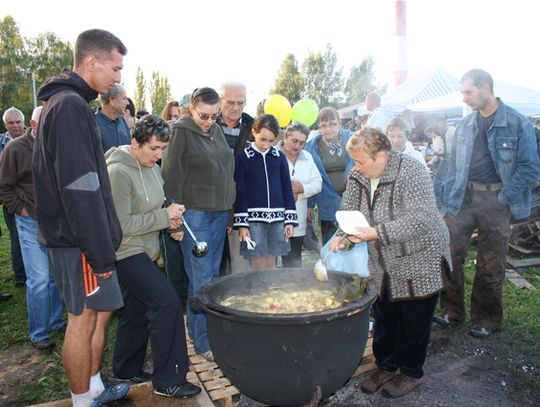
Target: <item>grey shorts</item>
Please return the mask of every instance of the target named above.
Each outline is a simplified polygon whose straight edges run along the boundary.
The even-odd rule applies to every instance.
[[[257,222],[251,222],[249,228],[251,239],[256,242],[255,250],[249,250],[247,247],[246,242],[241,242],[240,247],[240,253],[244,258],[249,259],[259,258],[271,256],[278,256],[287,254],[291,250],[290,241],[284,237],[284,222],[267,223]]]
[[[86,263],[86,259],[78,248],[47,248],[48,254],[51,267],[51,271],[60,293],[66,305],[68,312],[75,315],[80,315],[83,311],[85,307],[91,309],[98,311],[112,311],[123,307],[123,301],[121,291],[117,278],[116,271],[109,279],[103,279],[98,277],[91,272],[91,267]]]

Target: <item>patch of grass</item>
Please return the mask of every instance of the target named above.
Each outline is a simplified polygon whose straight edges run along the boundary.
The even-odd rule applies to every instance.
[[[41,403],[70,397],[68,389],[67,379],[64,372],[59,347],[42,360],[43,369],[40,375],[35,382],[22,384],[19,389],[19,397],[17,401],[21,405],[28,405]]]

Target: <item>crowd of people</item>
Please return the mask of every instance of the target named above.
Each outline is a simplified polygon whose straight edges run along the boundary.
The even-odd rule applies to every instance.
[[[280,257],[283,267],[302,267],[302,253],[312,241],[313,220],[320,221],[321,241],[335,250],[346,250],[360,241],[368,244],[370,277],[377,285],[377,299],[373,307],[374,329],[373,351],[378,368],[367,375],[360,388],[368,394],[381,390],[386,397],[398,398],[420,386],[433,321],[444,326],[465,321],[463,265],[472,231],[478,230],[477,261],[471,304],[471,335],[479,339],[489,336],[502,325],[502,286],[511,218],[522,219],[529,216],[531,188],[539,181],[540,167],[534,130],[526,118],[494,96],[493,82],[487,71],[471,70],[463,76],[459,85],[465,102],[474,110],[455,129],[440,119],[424,130],[431,139],[434,174],[410,138],[415,125],[409,111],[395,118],[386,112],[376,91],[366,95],[367,116],[358,119],[353,130],[342,128],[339,113],[332,107],[323,107],[318,114],[315,131],[296,121],[283,130],[273,115],[263,113],[254,118],[244,112],[247,88],[240,82],[228,81],[218,90],[202,86],[178,101],[169,101],[160,116],[137,110],[120,84],[126,46],[109,31],[95,29],[82,32],[76,40],[74,69],[49,80],[38,91],[43,105],[35,109],[26,131],[23,114],[14,107],[3,112],[7,132],[0,136],[0,198],[10,235],[12,262],[16,284],[26,285],[29,339],[40,351],[55,346],[49,335],[55,331],[65,331],[62,356],[74,407],[97,407],[126,396],[130,383],[152,382],[155,394],[179,398],[196,396],[202,389],[187,381],[188,362],[183,312],[187,315],[187,330],[196,352],[209,361],[215,361],[208,339],[206,314],[191,302],[202,286],[223,274],[274,269]],[[102,379],[100,372],[108,322],[116,310],[118,319],[112,366],[113,375],[122,383],[113,386]],[[335,222],[338,209],[362,211],[370,225],[346,236]],[[196,238],[208,243],[208,253],[202,257],[192,250]],[[149,340],[153,372],[143,370]],[[99,97],[101,108],[93,113],[88,102]],[[441,313],[434,315],[440,297]],[[10,294],[2,293],[0,300],[9,300]]]

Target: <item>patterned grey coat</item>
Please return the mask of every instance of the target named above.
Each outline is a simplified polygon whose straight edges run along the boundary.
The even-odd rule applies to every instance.
[[[424,167],[415,159],[392,150],[386,167],[374,195],[373,203],[370,202],[370,181],[354,168],[350,171],[342,206],[343,210],[359,210],[365,215],[371,226],[376,228],[380,240],[368,242],[370,274],[377,284],[381,296],[386,288],[390,301],[416,299],[428,297],[442,290],[443,286],[442,275],[443,263],[450,264],[449,234],[445,223],[437,210],[432,182]]]

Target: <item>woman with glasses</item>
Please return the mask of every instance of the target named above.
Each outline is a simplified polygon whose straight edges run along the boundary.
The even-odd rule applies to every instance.
[[[323,244],[328,242],[337,229],[335,222],[335,213],[340,207],[342,195],[345,190],[348,173],[353,166],[353,162],[346,152],[346,145],[351,134],[349,130],[341,129],[339,114],[333,107],[326,107],[320,110],[317,120],[318,130],[310,138],[305,148],[312,156],[322,177],[322,189],[320,193],[309,199],[308,208],[318,207]],[[312,210],[308,210],[309,220],[313,215]]]
[[[293,122],[286,129],[284,133],[283,139],[277,146],[278,150],[282,151],[285,155],[287,159],[298,219],[298,225],[294,228],[292,237],[290,238],[291,250],[287,255],[282,256],[282,263],[283,267],[302,267],[302,258],[301,254],[307,225],[307,206],[308,198],[320,192],[322,185],[322,179],[319,171],[316,166],[310,153],[303,150],[310,131],[308,127],[301,123],[297,122]]]
[[[179,297],[155,263],[159,252],[159,233],[162,229],[179,227],[184,209],[183,205],[173,204],[163,208],[164,197],[163,182],[157,163],[166,147],[170,136],[170,129],[166,121],[154,115],[147,115],[136,123],[130,145],[114,147],[107,151],[106,158],[114,202],[122,230],[123,237],[120,246],[116,252],[117,260],[116,268],[125,306],[119,311],[116,344],[113,359],[113,371],[117,377],[137,383],[152,380],[155,394],[179,398],[195,396],[201,389],[187,381],[188,361],[184,326]],[[149,336],[152,344],[153,377],[143,370]]]
[[[190,235],[185,235],[181,243],[184,260],[185,269],[189,279],[188,297],[193,298],[202,286],[219,275],[221,259],[229,216],[228,211],[232,209],[235,197],[234,170],[234,156],[219,125],[215,123],[219,113],[220,99],[216,91],[210,87],[197,88],[193,93],[188,115],[182,117],[172,125],[172,136],[163,159],[163,173],[165,194],[168,202],[176,202],[184,204],[187,209],[183,216],[198,240],[207,242],[209,250],[205,257],[197,257],[191,252],[195,242]],[[207,321],[205,313],[194,308],[188,299],[187,319],[188,331],[194,342],[195,351],[208,360],[213,361],[213,355],[210,348],[207,333]]]

